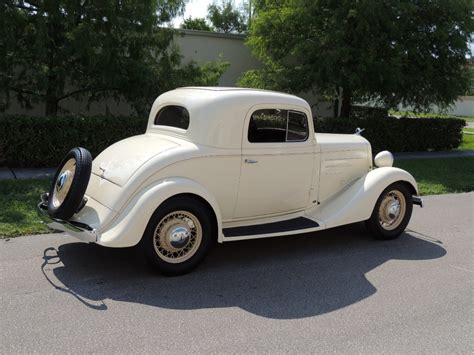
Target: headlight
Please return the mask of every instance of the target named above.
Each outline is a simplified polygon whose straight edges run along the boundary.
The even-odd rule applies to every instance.
[[[388,151],[382,151],[377,154],[374,159],[374,164],[378,167],[390,167],[393,165],[393,161],[394,159],[392,153]]]

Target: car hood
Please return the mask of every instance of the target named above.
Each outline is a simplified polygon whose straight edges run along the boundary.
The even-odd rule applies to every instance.
[[[359,135],[353,134],[338,134],[316,133],[315,135],[318,143],[322,152],[352,151],[353,150],[366,150],[366,147],[371,144],[363,137]]]
[[[180,147],[177,143],[152,134],[143,134],[145,135],[134,136],[120,141],[107,148],[94,159],[92,167],[92,173],[110,181],[119,186],[124,186],[134,173],[149,160],[158,155],[175,148]]]

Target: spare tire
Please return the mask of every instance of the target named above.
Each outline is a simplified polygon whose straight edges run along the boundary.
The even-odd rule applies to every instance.
[[[51,217],[63,220],[68,220],[77,212],[83,202],[83,198],[90,179],[92,163],[92,158],[90,152],[84,148],[80,147],[76,147],[69,152],[62,161],[54,177],[52,185],[50,189],[48,203],[48,212]]]

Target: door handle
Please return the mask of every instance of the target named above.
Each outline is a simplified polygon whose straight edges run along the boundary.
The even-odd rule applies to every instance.
[[[244,162],[248,164],[255,164],[259,162],[257,160],[249,159],[245,159]]]

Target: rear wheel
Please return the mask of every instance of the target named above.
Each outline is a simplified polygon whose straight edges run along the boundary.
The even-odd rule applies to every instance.
[[[214,235],[212,221],[207,206],[196,199],[184,196],[178,196],[167,201],[154,212],[147,226],[142,242],[147,257],[157,270],[166,275],[181,275],[189,272],[200,264],[207,253]]]
[[[387,187],[382,193],[376,203],[370,219],[366,221],[366,225],[375,238],[385,240],[397,238],[405,229],[410,221],[413,205],[411,192],[405,184],[397,182]]]

